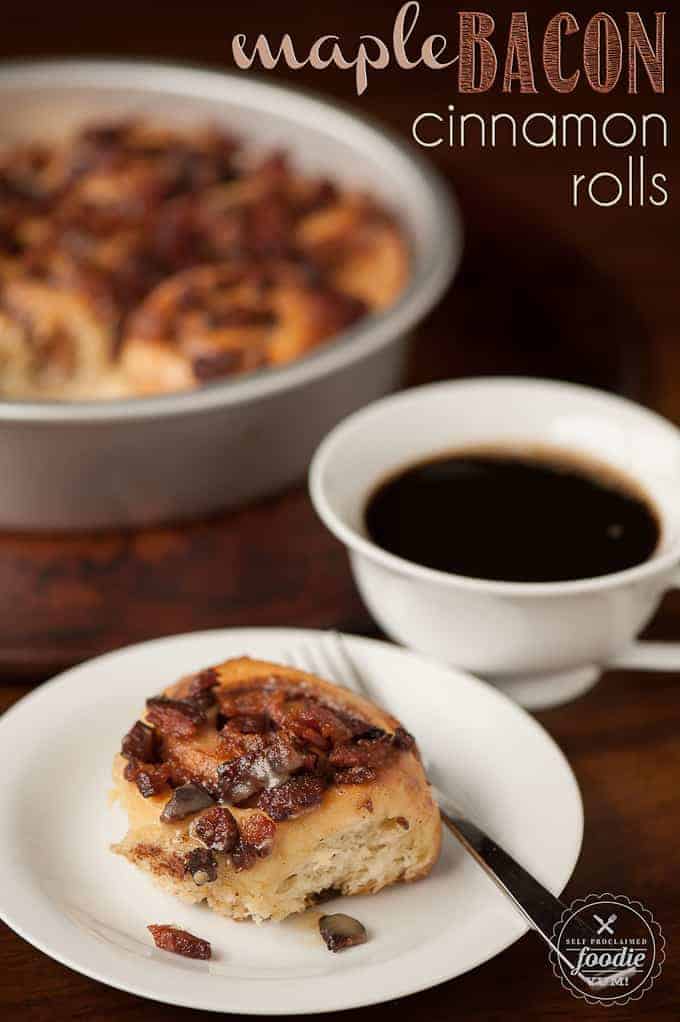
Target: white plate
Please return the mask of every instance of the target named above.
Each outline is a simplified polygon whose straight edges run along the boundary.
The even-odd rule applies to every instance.
[[[107,849],[126,829],[121,810],[107,806],[112,757],[146,697],[184,673],[244,653],[277,661],[302,642],[316,642],[323,633],[282,629],[231,629],[159,639],[103,656],[66,672],[25,698],[0,721],[4,776],[0,792],[0,912],[7,923],[36,947],[68,966],[105,983],[159,1001],[205,1009],[256,1014],[289,1014],[346,1009],[404,996],[464,973],[500,952],[526,932],[524,923],[470,857],[447,834],[439,863],[429,878],[414,884],[393,887],[376,896],[337,900],[368,927],[369,943],[337,955],[330,954],[304,917],[258,926],[221,919],[202,906],[186,906],[155,887],[149,878]],[[415,734],[427,759],[436,765],[436,780],[555,894],[564,888],[576,864],[582,841],[582,805],[575,778],[556,744],[530,716],[485,684],[386,643],[350,637],[349,650],[375,693]],[[171,922],[213,942],[213,960],[195,963],[154,949],[146,924]]]

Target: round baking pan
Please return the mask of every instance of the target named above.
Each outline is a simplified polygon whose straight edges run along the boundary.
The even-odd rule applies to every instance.
[[[397,212],[411,243],[411,275],[408,287],[394,307],[349,329],[305,358],[280,369],[267,369],[186,392],[141,399],[73,403],[0,400],[0,527],[31,530],[99,528],[143,524],[185,518],[236,505],[276,491],[302,477],[319,439],[340,419],[399,385],[410,331],[438,300],[456,270],[462,250],[462,231],[457,206],[440,178],[416,152],[368,121],[318,97],[248,76],[142,62],[76,60],[6,64],[0,67],[0,142],[59,137],[86,120],[136,115],[182,124],[210,121],[225,124],[257,147],[284,147],[303,171],[325,173],[347,185],[367,188]]]

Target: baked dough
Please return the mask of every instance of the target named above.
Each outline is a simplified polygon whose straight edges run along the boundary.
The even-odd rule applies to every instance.
[[[115,794],[128,815],[129,833],[112,849],[148,873],[162,886],[187,902],[206,902],[216,912],[235,919],[278,920],[305,909],[330,891],[345,894],[373,893],[394,882],[416,880],[430,873],[440,850],[440,819],[414,741],[395,719],[358,695],[296,669],[243,657],[184,679],[147,704],[145,725],[138,723],[126,737],[114,763]],[[134,752],[153,758],[147,765]]]
[[[0,394],[6,398],[79,400],[141,396],[190,389],[212,381],[298,359],[363,318],[394,303],[405,287],[409,269],[409,247],[398,224],[375,199],[297,170],[283,152],[255,153],[223,129],[207,126],[183,131],[133,119],[85,126],[68,138],[50,144],[14,146],[0,154]]]

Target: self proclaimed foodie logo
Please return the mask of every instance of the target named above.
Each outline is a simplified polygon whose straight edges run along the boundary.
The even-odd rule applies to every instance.
[[[623,1005],[641,998],[652,986],[661,971],[665,956],[665,941],[658,923],[643,905],[624,896],[606,893],[575,900],[563,914],[553,931],[553,950],[550,955],[554,973],[569,992],[590,1004]]]

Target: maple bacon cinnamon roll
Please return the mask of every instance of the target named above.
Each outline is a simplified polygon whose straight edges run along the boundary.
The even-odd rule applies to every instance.
[[[217,913],[239,919],[282,919],[318,901],[329,889],[342,894],[374,893],[395,882],[416,880],[427,875],[438,858],[441,836],[440,819],[412,737],[390,716],[360,696],[296,669],[242,657],[192,675],[147,701],[145,714],[126,735],[114,764],[115,793],[128,814],[129,832],[113,849],[185,902],[205,902]]]

